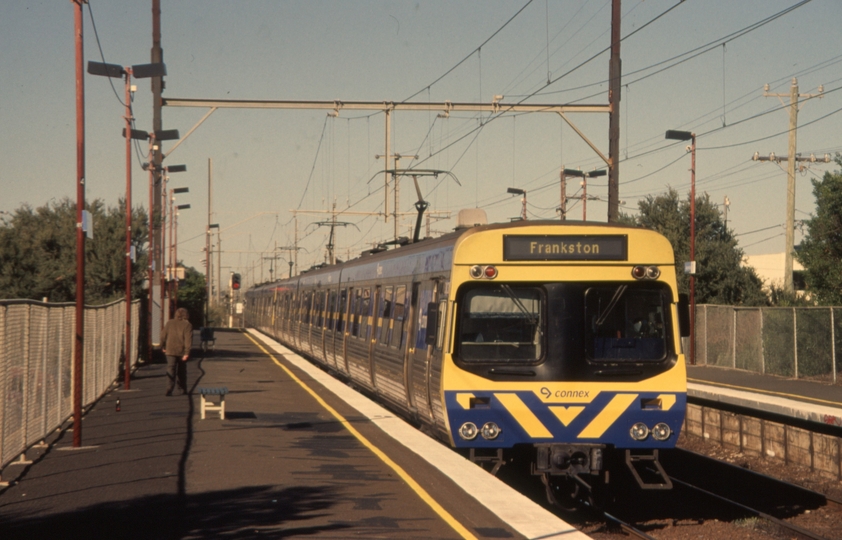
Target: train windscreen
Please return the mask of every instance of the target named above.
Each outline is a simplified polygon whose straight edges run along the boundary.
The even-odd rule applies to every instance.
[[[549,358],[559,360],[571,367],[575,365],[583,366],[582,362],[594,364],[641,364],[662,362],[675,355],[670,347],[671,327],[669,323],[672,295],[670,289],[662,283],[549,283],[541,285],[510,284],[500,283],[464,288],[458,298],[456,357],[465,364],[479,364],[536,365]]]

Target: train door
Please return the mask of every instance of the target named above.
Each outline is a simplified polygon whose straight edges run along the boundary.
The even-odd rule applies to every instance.
[[[449,281],[434,280],[430,303],[422,306],[428,310],[426,317],[425,342],[428,346],[428,356],[426,384],[431,411],[431,415],[444,428],[444,405],[442,402],[441,385],[443,357],[443,351],[446,341],[447,300],[449,292]]]
[[[409,393],[419,419],[432,422],[433,418],[428,387],[429,359],[428,349],[426,345],[426,317],[427,306],[432,296],[432,282],[424,283],[413,282],[412,287],[412,295],[410,301],[409,323],[407,334],[407,372]]]
[[[380,314],[381,310],[378,308],[381,296],[381,285],[376,285],[373,289],[369,307],[369,319],[370,323],[365,334],[368,347],[369,370],[372,386],[376,392],[377,388],[375,377],[375,346],[377,333],[380,325]]]
[[[337,359],[337,368],[347,375],[349,371],[347,356],[347,341],[349,330],[349,301],[350,297],[348,288],[342,288],[340,293],[339,302],[337,309],[338,315],[336,335],[338,340],[336,343],[335,352]]]
[[[336,344],[340,342],[337,337],[337,299],[338,297],[336,289],[329,289],[326,311],[326,327],[325,348],[326,362],[335,368],[337,363],[336,354]]]

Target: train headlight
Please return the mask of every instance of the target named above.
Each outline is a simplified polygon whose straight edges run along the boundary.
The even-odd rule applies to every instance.
[[[651,432],[654,439],[660,441],[664,441],[668,439],[671,434],[671,430],[669,426],[665,423],[658,423],[653,427]]]
[[[470,422],[466,422],[460,427],[459,432],[460,437],[465,440],[469,441],[475,439],[478,433],[478,428],[474,423]]]
[[[498,437],[501,431],[501,430],[497,424],[493,422],[488,422],[482,426],[481,433],[482,437],[487,440],[492,440]]]
[[[470,267],[470,276],[475,279],[478,279],[484,276],[484,270],[482,266],[477,265]]]
[[[647,426],[641,422],[638,422],[631,427],[630,434],[633,439],[637,441],[642,441],[646,439],[649,434],[649,430]]]

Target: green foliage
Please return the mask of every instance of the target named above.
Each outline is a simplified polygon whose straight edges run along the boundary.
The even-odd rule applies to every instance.
[[[816,215],[804,222],[807,228],[806,236],[795,256],[805,269],[804,276],[808,291],[820,305],[842,305],[842,250],[842,171],[825,172],[821,180],[813,180],[813,192],[816,199]],[[842,165],[842,157],[838,153],[835,159],[837,164]]]
[[[51,302],[75,302],[76,284],[76,204],[68,198],[34,209],[27,204],[15,211],[12,217],[0,223],[0,298],[41,300],[46,298]],[[86,304],[105,303],[125,296],[125,201],[121,201],[118,208],[106,208],[102,201],[95,200],[88,203],[87,209],[93,218],[94,238],[85,241],[85,264]],[[144,270],[147,266],[144,247],[147,237],[147,218],[144,210],[133,210],[132,242],[139,257],[133,266],[132,290],[134,299],[142,295],[142,283],[146,276]]]
[[[185,267],[185,279],[180,282],[178,290],[178,306],[186,308],[191,316],[189,318],[191,323],[196,328],[203,326],[206,292],[205,276],[191,267]]]
[[[716,205],[706,195],[696,198],[695,211],[696,242],[695,259],[697,264],[696,287],[696,304],[704,303],[730,305],[766,305],[769,299],[762,290],[762,282],[753,269],[741,266],[743,252],[721,219],[721,215]],[[652,229],[664,235],[671,243],[675,252],[676,268],[680,292],[689,292],[689,276],[684,273],[684,262],[690,260],[690,200],[680,200],[677,191],[671,188],[667,193],[656,196],[650,195],[639,202],[639,214],[635,216],[622,215],[619,222]]]
[[[777,307],[800,307],[815,306],[816,304],[811,295],[800,295],[798,291],[787,291],[782,286],[772,285],[769,290],[770,304]]]

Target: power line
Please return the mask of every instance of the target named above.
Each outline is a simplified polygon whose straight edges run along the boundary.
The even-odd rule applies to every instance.
[[[528,0],[518,11],[487,39],[464,58],[431,83],[402,101],[404,102],[408,101],[440,81],[452,72],[471,57],[500,32],[531,4],[533,0]]]

